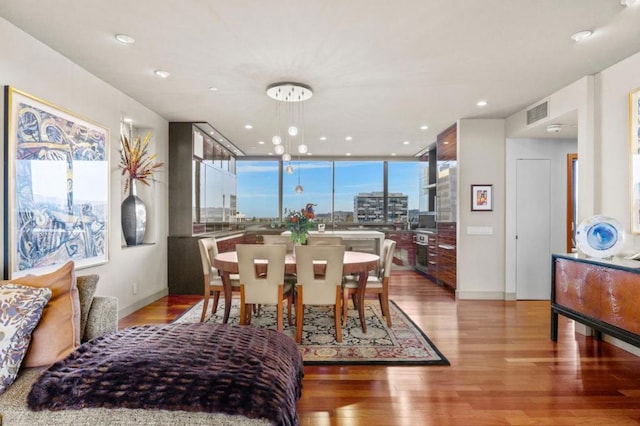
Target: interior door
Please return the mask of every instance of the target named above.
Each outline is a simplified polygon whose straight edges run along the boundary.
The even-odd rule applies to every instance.
[[[518,300],[548,300],[550,296],[550,165],[550,159],[517,159],[516,172],[516,295]]]

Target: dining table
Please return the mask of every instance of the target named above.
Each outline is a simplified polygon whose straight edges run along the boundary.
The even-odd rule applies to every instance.
[[[358,313],[363,332],[366,333],[366,323],[364,313],[364,298],[369,271],[377,269],[379,265],[379,256],[375,254],[353,251],[345,251],[344,255],[343,270],[343,275],[354,275],[358,276],[358,290],[356,296]],[[230,275],[239,273],[237,251],[222,252],[213,258],[213,266],[217,268],[220,274],[223,283],[224,299],[224,310],[223,323],[227,324],[231,307],[232,289]],[[296,261],[294,253],[287,253],[285,257],[285,274],[296,274]]]

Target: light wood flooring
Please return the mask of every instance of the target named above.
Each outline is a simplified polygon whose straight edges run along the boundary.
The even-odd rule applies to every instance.
[[[452,293],[411,271],[394,271],[391,280],[391,297],[426,333],[450,362],[451,366],[400,367],[372,366],[305,366],[303,395],[298,404],[301,425],[364,425],[369,426],[408,425],[640,425],[640,358],[612,345],[573,333],[573,321],[560,317],[558,343],[549,340],[550,321],[549,301],[455,301]],[[199,300],[199,296],[168,296],[122,319],[119,326],[170,322]]]

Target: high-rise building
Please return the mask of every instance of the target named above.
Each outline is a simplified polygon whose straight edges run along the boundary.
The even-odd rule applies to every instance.
[[[362,223],[365,222],[382,222],[385,220],[384,213],[385,208],[384,201],[384,192],[371,192],[369,193],[359,193],[354,198],[354,221]],[[387,222],[406,222],[408,215],[408,196],[401,193],[389,193],[388,196]]]

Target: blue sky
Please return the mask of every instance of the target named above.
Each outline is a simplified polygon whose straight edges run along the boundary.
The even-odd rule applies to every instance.
[[[248,218],[254,217],[277,217],[278,161],[237,161],[237,209]],[[308,203],[317,204],[315,213],[331,213],[331,195],[332,161],[291,161],[295,171],[292,175],[284,174],[283,181],[283,207],[291,209],[300,209]],[[383,191],[383,162],[337,161],[335,169],[335,210],[352,211],[354,197],[357,193]],[[418,209],[419,174],[417,162],[389,162],[389,192],[397,192],[409,195],[409,209]],[[295,187],[298,183],[298,172],[304,190],[303,194],[296,194]]]

